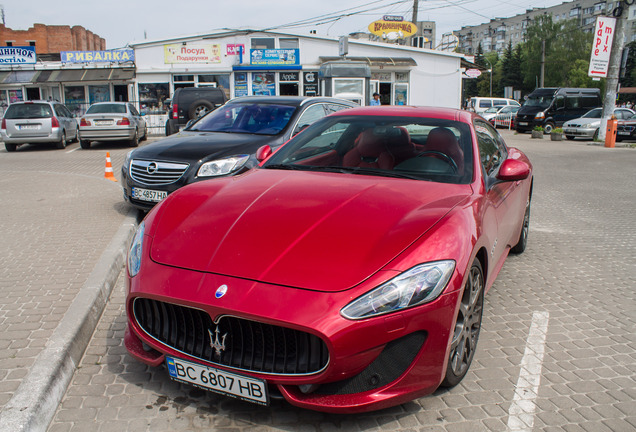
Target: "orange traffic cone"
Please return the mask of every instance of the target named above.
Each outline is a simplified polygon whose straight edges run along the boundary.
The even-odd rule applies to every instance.
[[[111,162],[110,154],[111,153],[107,152],[105,170],[105,174],[104,178],[112,181],[117,182],[117,181],[113,173],[113,170]]]

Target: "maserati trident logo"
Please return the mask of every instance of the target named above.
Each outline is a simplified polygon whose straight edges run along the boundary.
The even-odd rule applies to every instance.
[[[217,324],[214,334],[208,329],[210,340],[210,346],[215,350],[215,354],[220,357],[222,352],[225,350],[225,341],[227,333],[222,336],[220,341],[219,338],[220,332]]]

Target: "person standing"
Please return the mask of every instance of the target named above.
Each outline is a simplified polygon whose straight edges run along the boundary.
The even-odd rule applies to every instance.
[[[380,95],[376,92],[377,93],[373,93],[373,98],[370,102],[370,106],[377,106],[381,105],[380,99]]]

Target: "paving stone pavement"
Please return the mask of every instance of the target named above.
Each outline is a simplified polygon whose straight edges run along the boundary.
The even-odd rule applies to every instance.
[[[130,358],[122,344],[125,325],[123,281],[120,276],[86,352],[49,427],[49,432],[76,431],[282,431],[386,430],[409,431],[636,431],[636,237],[633,220],[636,208],[636,149],[623,148],[609,149],[581,142],[537,140],[503,131],[508,144],[519,147],[529,155],[536,169],[529,244],[525,254],[510,257],[486,298],[482,331],[475,359],[468,375],[458,386],[384,411],[357,415],[332,415],[303,410],[275,400],[270,407],[261,407],[217,395],[170,381],[164,368],[150,368]],[[545,343],[538,343],[532,328],[536,324],[545,326]]]

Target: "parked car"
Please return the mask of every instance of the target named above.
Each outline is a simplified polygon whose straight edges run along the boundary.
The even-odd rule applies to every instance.
[[[24,144],[45,144],[54,143],[60,149],[64,149],[69,141],[76,141],[78,137],[78,123],[66,106],[58,102],[37,100],[35,101],[15,102],[9,105],[2,119],[0,133],[8,152],[16,151],[18,146]]]
[[[219,176],[238,174],[256,165],[254,154],[260,145],[268,144],[275,149],[310,124],[332,112],[357,106],[354,102],[333,98],[323,98],[268,96],[248,96],[233,99],[222,107],[201,118],[182,132],[139,148],[129,153],[122,168],[122,181],[125,199],[138,208],[148,210],[171,193],[186,184]]]
[[[81,148],[86,149],[90,148],[91,141],[104,141],[125,140],[129,142],[130,146],[137,147],[140,140],[147,140],[148,129],[143,115],[138,112],[134,105],[128,102],[100,102],[90,106],[84,115],[80,118],[80,142]]]
[[[489,108],[497,106],[506,106],[510,105],[515,106],[520,106],[519,102],[512,99],[504,98],[482,97],[472,97],[470,99],[468,109],[473,112],[480,114],[484,112]]]
[[[622,120],[618,120],[617,127],[617,132],[616,141],[631,140],[636,139],[636,115]]]
[[[585,113],[582,117],[568,121],[563,124],[563,132],[567,139],[572,140],[576,138],[583,138],[596,140],[599,135],[599,131],[601,122],[602,108],[596,108]],[[626,108],[616,108],[614,111],[614,115],[619,119],[626,119],[631,117],[636,113],[630,109]]]
[[[242,175],[191,184],[170,195],[147,215],[134,237],[127,260],[125,346],[133,357],[154,367],[165,363],[169,375],[175,380],[264,405],[281,394],[292,405],[322,411],[348,413],[383,409],[429,394],[439,387],[455,386],[466,376],[476,351],[485,297],[509,252],[522,253],[527,244],[532,193],[532,164],[520,150],[507,147],[499,133],[485,120],[473,113],[453,109],[388,106],[345,109],[318,121],[274,152],[267,144],[257,151],[261,165]]]
[[[190,120],[195,120],[222,105],[228,100],[226,95],[223,89],[214,87],[187,87],[176,89],[170,102],[169,118],[166,123],[166,136],[176,133],[183,129]]]
[[[531,131],[539,125],[548,134],[556,127],[562,127],[565,122],[574,119],[579,118],[588,111],[602,105],[601,94],[599,88],[538,88],[528,95],[521,108],[517,113],[515,121],[515,130],[521,133]]]
[[[517,112],[521,108],[518,106],[506,106],[501,109],[494,117],[489,120],[491,124],[498,128],[514,128],[514,119]]]
[[[497,113],[507,105],[503,106],[497,106],[491,107],[485,110],[481,115],[484,119],[489,120],[493,118]]]

